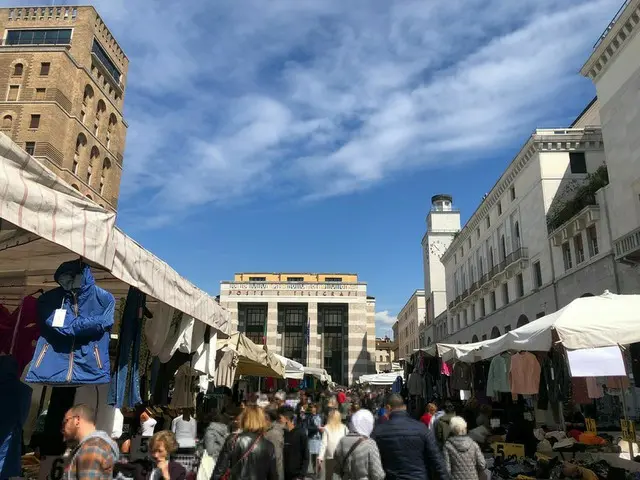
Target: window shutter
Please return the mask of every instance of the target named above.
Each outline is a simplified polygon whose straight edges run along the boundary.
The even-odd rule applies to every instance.
[[[284,309],[278,309],[277,333],[282,334],[284,331],[285,317],[285,313]]]

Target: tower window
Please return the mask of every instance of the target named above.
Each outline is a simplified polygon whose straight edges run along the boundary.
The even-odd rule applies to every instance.
[[[26,142],[25,145],[25,151],[30,155],[34,155],[35,153],[35,142]]]
[[[38,114],[34,114],[32,115],[31,116],[29,129],[38,129],[40,125],[40,120],[41,116]]]
[[[22,63],[18,63],[14,65],[13,75],[16,76],[22,76],[23,74],[23,65]]]
[[[48,76],[50,71],[50,65],[52,65],[48,62],[42,62],[40,68],[40,76]]]
[[[68,45],[71,41],[71,35],[72,29],[25,29],[23,30],[8,30],[5,43],[7,45]]]
[[[576,174],[583,174],[587,173],[587,169],[585,156],[585,152],[570,152],[569,155],[570,163],[570,167],[571,173]]]
[[[327,282],[332,282],[339,283],[343,281],[342,277],[326,277],[325,280]]]

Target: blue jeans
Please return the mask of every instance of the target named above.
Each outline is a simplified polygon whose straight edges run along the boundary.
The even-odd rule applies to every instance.
[[[134,287],[130,287],[128,293],[119,333],[119,341],[117,361],[117,365],[112,376],[109,392],[108,403],[118,408],[123,408],[126,392],[129,360],[131,354],[131,372],[129,386],[127,407],[132,408],[141,403],[139,377],[139,355],[142,331],[142,319],[147,296]]]

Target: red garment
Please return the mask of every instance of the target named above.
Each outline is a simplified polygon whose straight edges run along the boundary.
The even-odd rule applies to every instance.
[[[572,377],[572,399],[574,404],[587,405],[592,403],[592,399],[589,398],[586,377]]]
[[[18,366],[18,372],[22,373],[24,369],[32,359],[34,354],[37,341],[40,335],[37,312],[37,301],[34,297],[28,296],[23,299],[20,306],[9,316],[5,316],[0,313],[0,354],[11,355],[17,360]]]
[[[423,414],[423,415],[420,419],[420,421],[428,427],[430,426],[430,423],[433,415],[427,412],[428,413]]]
[[[346,394],[343,392],[339,392],[337,395],[337,400],[339,404],[344,404],[342,403],[346,402]]]

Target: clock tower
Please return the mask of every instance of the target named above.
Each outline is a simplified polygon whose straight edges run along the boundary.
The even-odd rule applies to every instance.
[[[460,211],[453,208],[453,197],[445,194],[439,194],[432,197],[432,206],[426,218],[427,230],[422,240],[423,263],[424,269],[424,281],[426,305],[427,324],[431,324],[435,318],[447,309],[446,298],[446,283],[445,268],[441,261],[442,256],[451,243],[456,233],[460,231]]]

